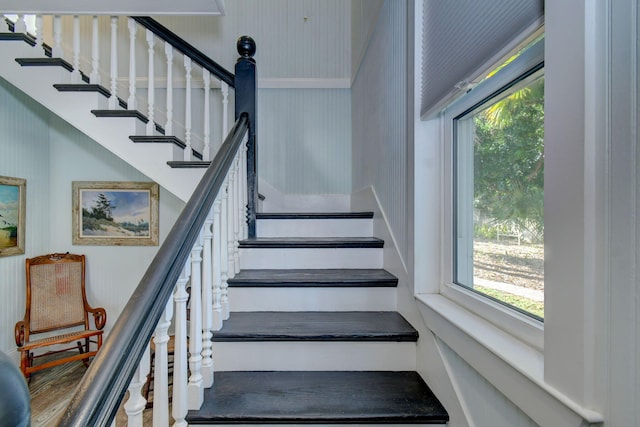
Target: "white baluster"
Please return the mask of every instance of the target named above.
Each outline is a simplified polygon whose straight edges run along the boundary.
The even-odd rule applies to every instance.
[[[110,48],[111,58],[110,71],[111,95],[108,101],[108,108],[113,110],[117,108],[118,104],[117,89],[118,61],[117,40],[117,34],[118,18],[112,15],[111,20],[111,50]]]
[[[55,14],[53,21],[53,39],[52,54],[52,58],[62,58],[63,54],[62,47],[62,27],[61,16]]]
[[[190,355],[189,362],[190,374],[188,386],[189,402],[189,409],[199,409],[203,402],[204,392],[203,379],[201,371],[202,361],[202,272],[202,264],[203,235],[202,230],[191,252],[191,281],[190,304],[190,322],[189,347]]]
[[[241,185],[240,182],[241,178],[240,169],[240,151],[237,152],[234,163],[235,174],[234,197],[235,204],[234,207],[234,215],[233,219],[234,225],[234,273],[236,274],[240,271],[239,262],[239,251],[240,229],[240,217],[242,209],[242,200],[240,190]]]
[[[137,110],[136,91],[136,48],[135,50],[136,40],[137,24],[132,18],[128,18],[129,40],[130,44],[129,49],[129,96],[127,102],[127,110]]]
[[[227,231],[228,259],[228,269],[227,274],[228,278],[233,278],[235,275],[235,235],[234,228],[236,211],[237,207],[235,189],[237,177],[234,165],[232,163],[229,173],[228,200],[227,208],[228,212],[228,227]]]
[[[73,18],[73,58],[73,70],[71,76],[71,81],[77,84],[82,82],[82,78],[80,70],[80,27],[79,16],[76,14]]]
[[[220,264],[221,272],[221,299],[222,319],[226,321],[229,317],[228,284],[228,246],[227,242],[228,230],[228,211],[227,207],[228,201],[228,195],[227,190],[229,182],[228,175],[220,190],[222,195],[221,208],[221,232],[217,238],[220,240],[221,252],[221,260]]]
[[[148,136],[153,135],[155,130],[154,115],[155,91],[155,77],[154,68],[155,38],[153,32],[149,30],[146,30],[146,39],[148,46],[148,108],[147,112],[148,120],[146,128],[146,133]]]
[[[192,152],[191,133],[191,94],[192,64],[190,58],[184,55],[184,64],[186,77],[185,100],[185,142],[186,146],[184,150],[184,160],[187,161],[191,159]]]
[[[147,345],[139,365],[135,372],[128,389],[129,391],[129,398],[124,407],[126,413],[128,418],[128,427],[143,427],[143,411],[146,406],[146,401],[142,395],[142,388],[146,382],[149,371],[150,365],[149,346]]]
[[[204,120],[203,145],[203,160],[212,160],[210,145],[210,88],[211,84],[210,73],[209,71],[203,68],[204,92]]]
[[[17,33],[27,33],[27,27],[24,15],[20,14],[14,24],[14,32]]]
[[[221,81],[222,106],[222,141],[226,138],[228,131],[228,103],[229,87],[227,83]]]
[[[247,239],[248,237],[247,211],[248,199],[247,172],[247,146],[246,144],[249,137],[245,136],[241,149],[242,154],[241,163],[242,170],[241,185],[241,193],[243,201],[241,217],[242,218],[243,232],[243,239]]]
[[[98,17],[93,15],[92,24],[92,49],[91,53],[92,63],[92,69],[89,80],[91,84],[100,84],[99,65],[99,38]]]
[[[187,303],[189,296],[186,290],[186,285],[189,281],[191,262],[189,258],[184,267],[181,275],[177,282],[174,296],[175,308],[175,337],[174,358],[172,400],[172,414],[175,421],[173,427],[185,427],[188,425],[185,419],[188,411],[187,374]]]
[[[38,15],[36,16],[35,27],[36,35],[34,47],[40,49],[42,49],[43,39],[43,19],[42,15]]]
[[[172,75],[173,69],[173,46],[169,43],[165,41],[165,53],[167,61],[166,106],[167,110],[166,112],[165,135],[173,135],[173,79]]]
[[[154,404],[153,415],[153,426],[165,426],[169,425],[169,394],[168,355],[168,343],[170,338],[167,332],[173,316],[173,298],[170,298],[160,319],[156,328],[154,338],[155,353],[154,354],[154,377],[153,400]]]
[[[213,320],[212,329],[216,331],[221,329],[223,322],[223,316],[221,300],[222,291],[221,286],[222,279],[221,275],[222,257],[222,250],[223,242],[221,228],[221,208],[222,200],[221,191],[216,198],[213,205],[213,255]]]
[[[212,228],[213,218],[213,208],[211,208],[205,221],[203,230],[202,293],[203,314],[202,335],[202,366],[203,386],[207,388],[211,387],[213,383],[213,369],[214,365],[212,355],[212,348],[213,306],[212,294],[213,282],[212,240],[213,236]]]

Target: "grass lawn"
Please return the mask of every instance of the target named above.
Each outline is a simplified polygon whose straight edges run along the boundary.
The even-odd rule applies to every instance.
[[[544,303],[542,302],[534,301],[530,299],[505,292],[475,285],[474,289],[480,292],[504,302],[524,310],[542,318],[544,318]]]

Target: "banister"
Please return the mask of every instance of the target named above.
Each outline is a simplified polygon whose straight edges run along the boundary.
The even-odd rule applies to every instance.
[[[211,59],[199,50],[167,28],[152,18],[148,17],[132,17],[137,23],[149,30],[171,45],[205,69],[209,71],[216,77],[230,86],[235,88],[235,81],[234,74],[229,71]]]
[[[110,426],[117,410],[163,311],[216,197],[232,164],[235,155],[249,129],[249,116],[245,113],[240,116],[195,190],[119,317],[100,351],[87,370],[58,425],[63,426]]]

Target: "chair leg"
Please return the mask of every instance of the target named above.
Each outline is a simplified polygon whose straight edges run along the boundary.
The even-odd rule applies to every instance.
[[[21,354],[21,363],[20,368],[27,381],[30,381],[31,377],[31,375],[27,372],[28,368],[32,366],[33,358],[30,352],[25,350],[20,350]]]
[[[89,352],[89,340],[87,337],[85,340],[85,344],[83,345],[81,341],[77,341],[77,346],[80,354],[83,354]],[[82,359],[82,361],[85,366],[85,367],[89,367],[91,361],[87,358],[84,359]]]

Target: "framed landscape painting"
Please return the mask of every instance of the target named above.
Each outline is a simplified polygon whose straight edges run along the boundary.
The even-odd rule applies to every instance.
[[[158,245],[158,212],[159,190],[158,184],[151,182],[89,182],[73,181],[72,186],[73,219],[72,224],[73,244],[86,245],[106,245],[149,246]]]
[[[26,183],[25,179],[0,176],[0,257],[5,256],[17,255],[25,253],[25,227]]]

